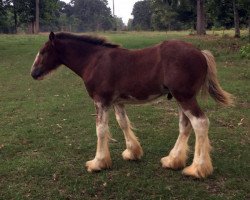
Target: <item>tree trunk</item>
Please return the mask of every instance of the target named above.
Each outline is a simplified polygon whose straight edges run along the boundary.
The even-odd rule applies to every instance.
[[[14,21],[14,33],[17,33],[17,6],[16,8],[17,4],[16,6],[16,2],[17,1],[13,0],[13,7]]]
[[[39,32],[39,0],[36,0],[36,16],[35,23],[36,21],[35,26],[35,33],[38,34]]]
[[[31,23],[31,33],[34,34],[35,34],[35,22],[33,20]]]
[[[248,17],[248,37],[250,43],[250,14]]]
[[[115,2],[114,1],[116,0],[113,0],[113,11],[114,25],[114,29],[112,30],[117,31],[117,20],[115,14]]]
[[[199,35],[204,35],[206,34],[205,21],[205,15],[204,4],[204,0],[197,0],[197,24],[196,28],[198,36]]]
[[[233,37],[240,38],[240,34],[239,19],[238,6],[238,2],[236,3],[237,0],[233,0],[233,4],[234,16],[235,33],[235,36]]]

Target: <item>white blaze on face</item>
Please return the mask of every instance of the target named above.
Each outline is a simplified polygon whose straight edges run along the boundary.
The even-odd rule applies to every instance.
[[[31,72],[34,70],[35,66],[38,61],[38,60],[40,53],[38,52],[33,63],[33,64],[31,68]]]

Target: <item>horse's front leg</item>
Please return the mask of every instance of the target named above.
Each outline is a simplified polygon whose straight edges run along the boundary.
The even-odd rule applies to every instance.
[[[111,167],[111,161],[109,149],[109,136],[108,117],[108,108],[104,106],[100,103],[95,102],[97,116],[96,117],[96,123],[97,141],[97,145],[96,154],[94,159],[86,163],[86,167],[88,172],[99,171],[103,169],[106,169]]]
[[[126,114],[126,112],[123,104],[117,104],[114,106],[116,118],[118,123],[122,130],[124,134],[126,143],[126,149],[122,154],[124,160],[137,160],[141,158],[143,154],[143,151],[140,144],[132,129],[131,124]]]

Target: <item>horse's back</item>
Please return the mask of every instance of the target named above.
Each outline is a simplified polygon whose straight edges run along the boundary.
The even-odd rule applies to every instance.
[[[169,40],[171,41],[166,41],[162,42],[160,46],[161,58],[164,59],[164,58],[168,60],[169,62],[173,62],[174,61],[183,65],[189,64],[189,63],[194,65],[195,63],[202,65],[206,64],[206,61],[200,50],[190,43],[178,40]]]

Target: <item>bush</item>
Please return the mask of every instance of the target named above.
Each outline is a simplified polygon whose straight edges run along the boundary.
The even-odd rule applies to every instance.
[[[240,55],[243,57],[248,58],[250,58],[250,44],[248,44],[246,45],[241,47],[240,51]]]

